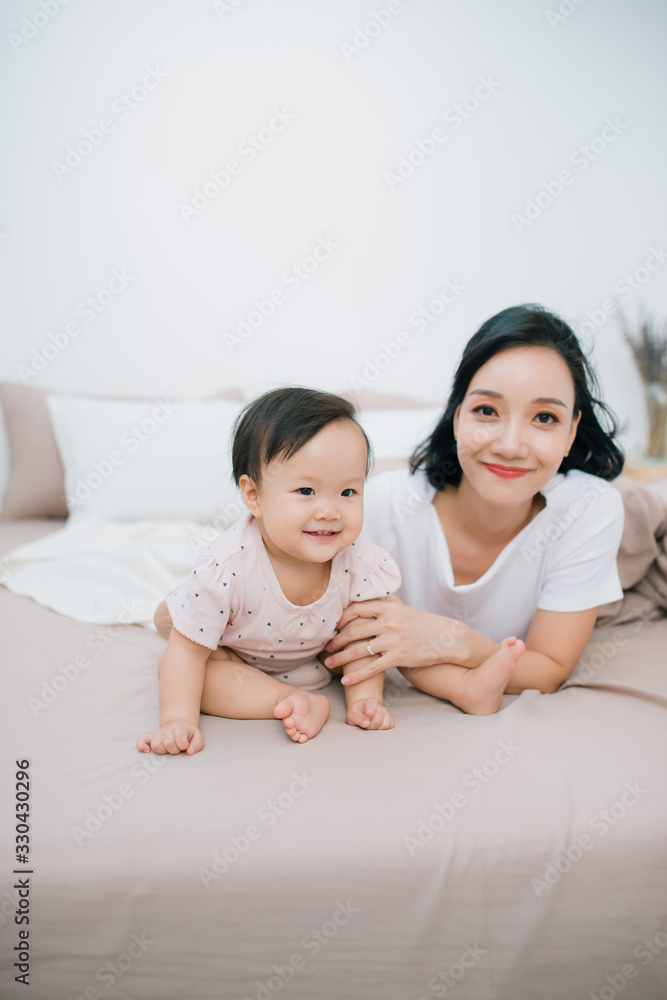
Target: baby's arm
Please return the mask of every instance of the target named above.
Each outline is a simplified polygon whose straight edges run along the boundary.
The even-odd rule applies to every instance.
[[[345,686],[345,694],[347,709],[347,723],[371,730],[382,730],[394,728],[394,720],[388,708],[383,705],[384,673],[382,672],[352,686]],[[358,661],[354,661],[343,667],[343,674],[350,672],[358,667]]]
[[[172,627],[167,647],[160,660],[158,668],[159,688],[160,726],[154,733],[141,735],[136,743],[139,750],[149,752],[177,754],[183,751],[191,755],[203,749],[203,739],[199,728],[199,718],[206,663],[211,654],[211,650],[188,639]]]

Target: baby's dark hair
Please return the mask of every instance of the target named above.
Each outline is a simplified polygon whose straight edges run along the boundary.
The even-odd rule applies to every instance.
[[[271,390],[246,405],[236,418],[232,431],[232,472],[237,486],[242,475],[248,475],[258,488],[261,484],[262,468],[275,458],[288,459],[329,423],[346,420],[354,422],[360,429],[366,441],[368,456],[366,470],[367,476],[371,462],[371,444],[356,418],[356,409],[352,402],[338,395],[298,386],[291,386]],[[332,463],[337,458],[333,454]]]

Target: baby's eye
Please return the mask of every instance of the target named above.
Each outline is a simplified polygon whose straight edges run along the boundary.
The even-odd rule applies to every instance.
[[[474,408],[473,412],[478,413],[484,416],[493,416],[497,413],[494,408],[488,404],[482,404],[479,406]]]
[[[535,418],[540,424],[547,425],[551,423],[558,423],[558,417],[554,414],[550,412],[546,411],[541,411]]]
[[[299,489],[298,487],[297,492],[305,496],[309,496],[314,494],[314,490],[309,487],[304,487]]]
[[[357,492],[355,489],[351,488],[346,488],[348,489],[343,490],[341,494],[343,496],[350,496],[356,493]]]

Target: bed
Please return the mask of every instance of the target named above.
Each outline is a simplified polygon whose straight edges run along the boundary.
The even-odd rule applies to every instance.
[[[0,895],[1,996],[38,1000],[207,1000],[211,998],[321,1000],[427,1000],[446,996],[473,1000],[612,999],[664,1000],[667,993],[667,802],[665,774],[667,743],[667,493],[662,485],[642,486],[622,477],[627,522],[620,560],[625,598],[601,610],[598,626],[574,673],[556,694],[508,696],[495,716],[474,718],[413,688],[394,670],[385,685],[397,727],[370,734],[345,725],[343,692],[336,678],[327,689],[332,716],[315,740],[292,744],[278,721],[238,721],[202,716],[205,751],[192,757],[143,756],[135,748],[136,736],[157,722],[157,664],[165,641],[142,624],[90,623],[66,616],[4,586],[0,588],[4,684],[10,706],[3,759],[3,883]],[[62,532],[65,520],[34,515],[0,520],[0,554]],[[29,826],[29,855],[13,848],[21,822]],[[4,583],[10,583],[10,564],[3,560]]]

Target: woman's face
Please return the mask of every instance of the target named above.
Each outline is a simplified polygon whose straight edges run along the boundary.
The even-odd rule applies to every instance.
[[[463,476],[480,496],[493,505],[514,506],[529,501],[557,471],[565,454],[573,444],[580,415],[573,417],[575,394],[573,381],[567,364],[558,353],[547,347],[522,346],[507,349],[490,358],[473,376],[462,403],[455,413],[454,428]]]

